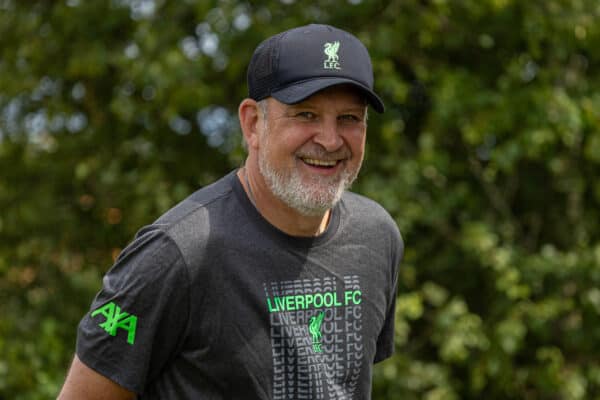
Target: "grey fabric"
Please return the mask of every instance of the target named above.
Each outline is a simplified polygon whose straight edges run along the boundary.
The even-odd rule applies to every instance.
[[[402,240],[394,221],[379,205],[361,196],[347,192],[334,210],[327,230],[317,238],[300,238],[287,235],[268,223],[250,203],[234,171],[217,182],[196,192],[139,233],[105,276],[102,289],[78,328],[77,354],[85,364],[146,399],[370,399],[372,364],[390,356],[393,351],[393,323],[398,266],[403,252]],[[133,344],[131,334],[131,315],[137,319]]]

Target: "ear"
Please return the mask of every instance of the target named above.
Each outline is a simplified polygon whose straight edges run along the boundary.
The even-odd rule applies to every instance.
[[[238,111],[241,129],[245,140],[249,149],[252,148],[257,148],[258,144],[259,123],[261,119],[258,103],[254,99],[245,98],[240,104]]]

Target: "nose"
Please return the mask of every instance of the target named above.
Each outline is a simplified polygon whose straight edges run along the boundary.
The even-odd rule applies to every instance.
[[[339,130],[338,129],[337,118],[324,118],[318,126],[317,131],[314,136],[313,139],[314,142],[322,146],[326,151],[331,152],[335,151],[341,148],[344,142]]]

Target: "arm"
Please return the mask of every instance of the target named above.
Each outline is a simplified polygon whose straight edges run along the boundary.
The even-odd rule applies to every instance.
[[[148,229],[123,251],[116,262],[103,278],[103,286],[78,326],[75,358],[66,379],[59,400],[84,399],[94,400],[113,399],[134,399],[135,395],[151,388],[160,377],[161,371],[178,350],[188,324],[189,308],[187,267],[178,248],[169,236],[157,229]]]
[[[74,359],[63,387],[58,397],[58,400],[106,400],[110,399],[119,400],[125,400],[134,399],[136,394],[120,386],[87,366],[75,355]]]

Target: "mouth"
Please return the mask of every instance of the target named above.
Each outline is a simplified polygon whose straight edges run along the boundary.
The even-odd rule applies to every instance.
[[[341,160],[323,160],[311,158],[303,157],[299,158],[306,164],[312,167],[328,169],[334,168]]]

